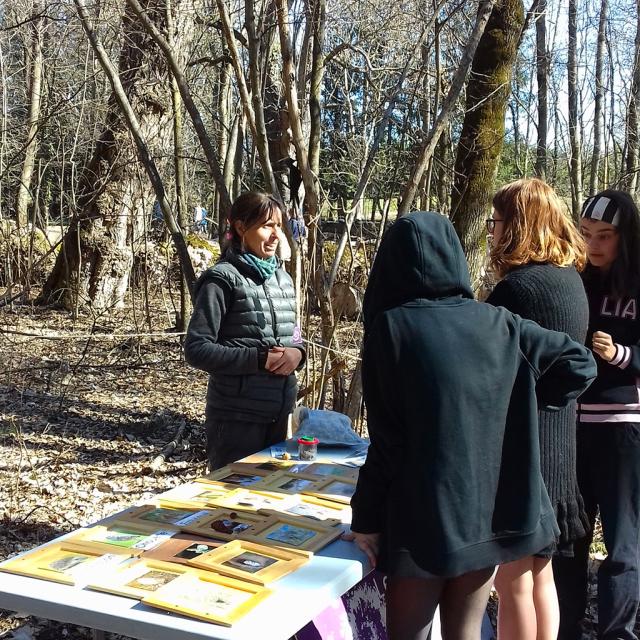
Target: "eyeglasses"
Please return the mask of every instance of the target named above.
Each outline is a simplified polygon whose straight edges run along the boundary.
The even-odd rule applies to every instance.
[[[493,234],[495,230],[496,223],[501,223],[505,221],[501,219],[488,218],[485,222],[486,222],[486,227],[487,231],[489,234]]]

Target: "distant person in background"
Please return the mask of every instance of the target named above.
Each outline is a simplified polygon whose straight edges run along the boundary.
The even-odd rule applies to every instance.
[[[474,300],[465,258],[451,222],[437,213],[414,213],[400,218],[385,234],[372,268],[364,300],[363,388],[371,443],[352,500],[352,536],[373,564],[387,568],[387,627],[389,640],[423,640],[428,637],[435,609],[439,604],[443,638],[450,640],[478,640],[496,565],[526,557],[551,544],[558,533],[554,513],[542,480],[539,459],[537,405],[564,406],[584,390],[595,375],[595,364],[588,350],[562,333],[548,331],[509,312]]]
[[[494,196],[492,216],[486,221],[491,245],[490,266],[500,280],[485,302],[503,307],[548,329],[564,332],[581,344],[585,342],[589,312],[587,299],[579,272],[586,264],[586,248],[582,238],[570,219],[567,208],[552,188],[541,180],[533,178],[514,181],[500,188]],[[589,526],[576,478],[576,401],[571,401],[562,411],[539,411],[540,453],[542,475],[561,532],[557,543],[534,555],[500,566],[494,583],[499,596],[498,640],[556,640],[559,626],[559,610],[551,561],[552,555],[572,555],[572,541],[585,536]]]
[[[207,217],[207,211],[203,206],[197,205],[194,210],[194,226],[196,233],[206,234],[208,222]]]
[[[207,453],[210,469],[218,468],[284,440],[287,434],[288,416],[294,406],[297,392],[295,370],[303,364],[305,355],[296,321],[296,300],[293,282],[276,255],[283,213],[277,199],[262,193],[248,192],[235,199],[229,217],[229,242],[220,260],[203,274],[196,284],[194,309],[185,341],[185,359],[192,365],[209,373],[206,412]]]
[[[156,199],[152,209],[151,224],[151,228],[155,230],[161,229],[164,225],[164,218],[160,204]]]
[[[640,214],[630,194],[615,190],[605,190],[586,200],[583,206],[580,228],[587,245],[588,264],[583,274],[590,310],[587,342],[596,357],[598,375],[592,386],[578,400],[578,481],[592,525],[599,510],[607,556],[598,569],[598,638],[602,640],[638,640],[635,631],[640,595],[640,401],[638,388],[640,376]],[[561,621],[559,639],[578,640],[581,636],[581,623],[587,605],[589,549],[592,538],[591,533],[574,544],[574,558],[554,558],[554,569],[560,602]]]

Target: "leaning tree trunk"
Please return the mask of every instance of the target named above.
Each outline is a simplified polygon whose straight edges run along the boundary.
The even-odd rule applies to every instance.
[[[113,93],[109,100],[109,108],[105,126],[97,142],[93,156],[83,170],[78,189],[78,204],[53,270],[44,286],[42,299],[60,299],[69,309],[78,304],[89,304],[98,310],[122,306],[128,285],[136,245],[144,232],[144,219],[149,217],[155,198],[151,183],[145,179],[136,148]],[[137,116],[142,136],[156,148],[165,149],[171,146],[172,127],[170,123],[172,113],[166,66],[163,56],[127,5],[122,24],[123,44],[120,54],[118,71],[123,90]],[[180,40],[192,32],[190,26],[182,22],[193,14],[184,10],[185,1],[175,3],[174,10],[180,24],[176,26],[176,51],[186,44]],[[166,17],[164,0],[145,0],[143,7],[154,22],[164,27]]]
[[[455,178],[452,193],[451,217],[470,265],[472,282],[476,287],[479,282],[480,270],[484,256],[482,248],[484,221],[490,208],[490,200],[504,138],[505,126],[505,115],[510,89],[512,70],[516,60],[518,40],[524,23],[524,9],[522,0],[500,0],[494,7],[475,54],[466,94],[466,111],[455,163]]]

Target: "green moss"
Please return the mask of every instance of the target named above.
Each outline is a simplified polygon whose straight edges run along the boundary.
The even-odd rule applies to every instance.
[[[213,254],[214,259],[217,259],[220,255],[220,245],[215,241],[208,240],[201,235],[193,234],[188,234],[185,239],[187,246],[190,246],[194,248],[205,249],[209,251]]]

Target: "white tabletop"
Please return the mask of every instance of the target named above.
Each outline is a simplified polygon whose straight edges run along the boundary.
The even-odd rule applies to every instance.
[[[353,543],[337,540],[313,556],[311,560],[297,571],[270,585],[273,594],[230,628],[224,627],[151,608],[135,600],[32,578],[0,572],[0,608],[23,612],[41,617],[121,634],[144,640],[176,640],[178,633],[180,640],[218,639],[223,640],[258,638],[262,640],[282,640],[290,637],[363,578],[370,570],[366,557]],[[343,458],[338,451],[330,451],[318,457],[324,460]]]
[[[368,572],[368,564],[364,556],[352,543],[337,540],[316,555],[300,569],[270,586],[274,593],[231,628],[227,628],[150,608],[135,600],[41,580],[0,572],[0,608],[29,613],[41,617],[122,634],[143,640],[175,640],[179,636],[180,640],[218,639],[223,640],[258,638],[266,640],[282,640],[290,637],[355,584]]]

